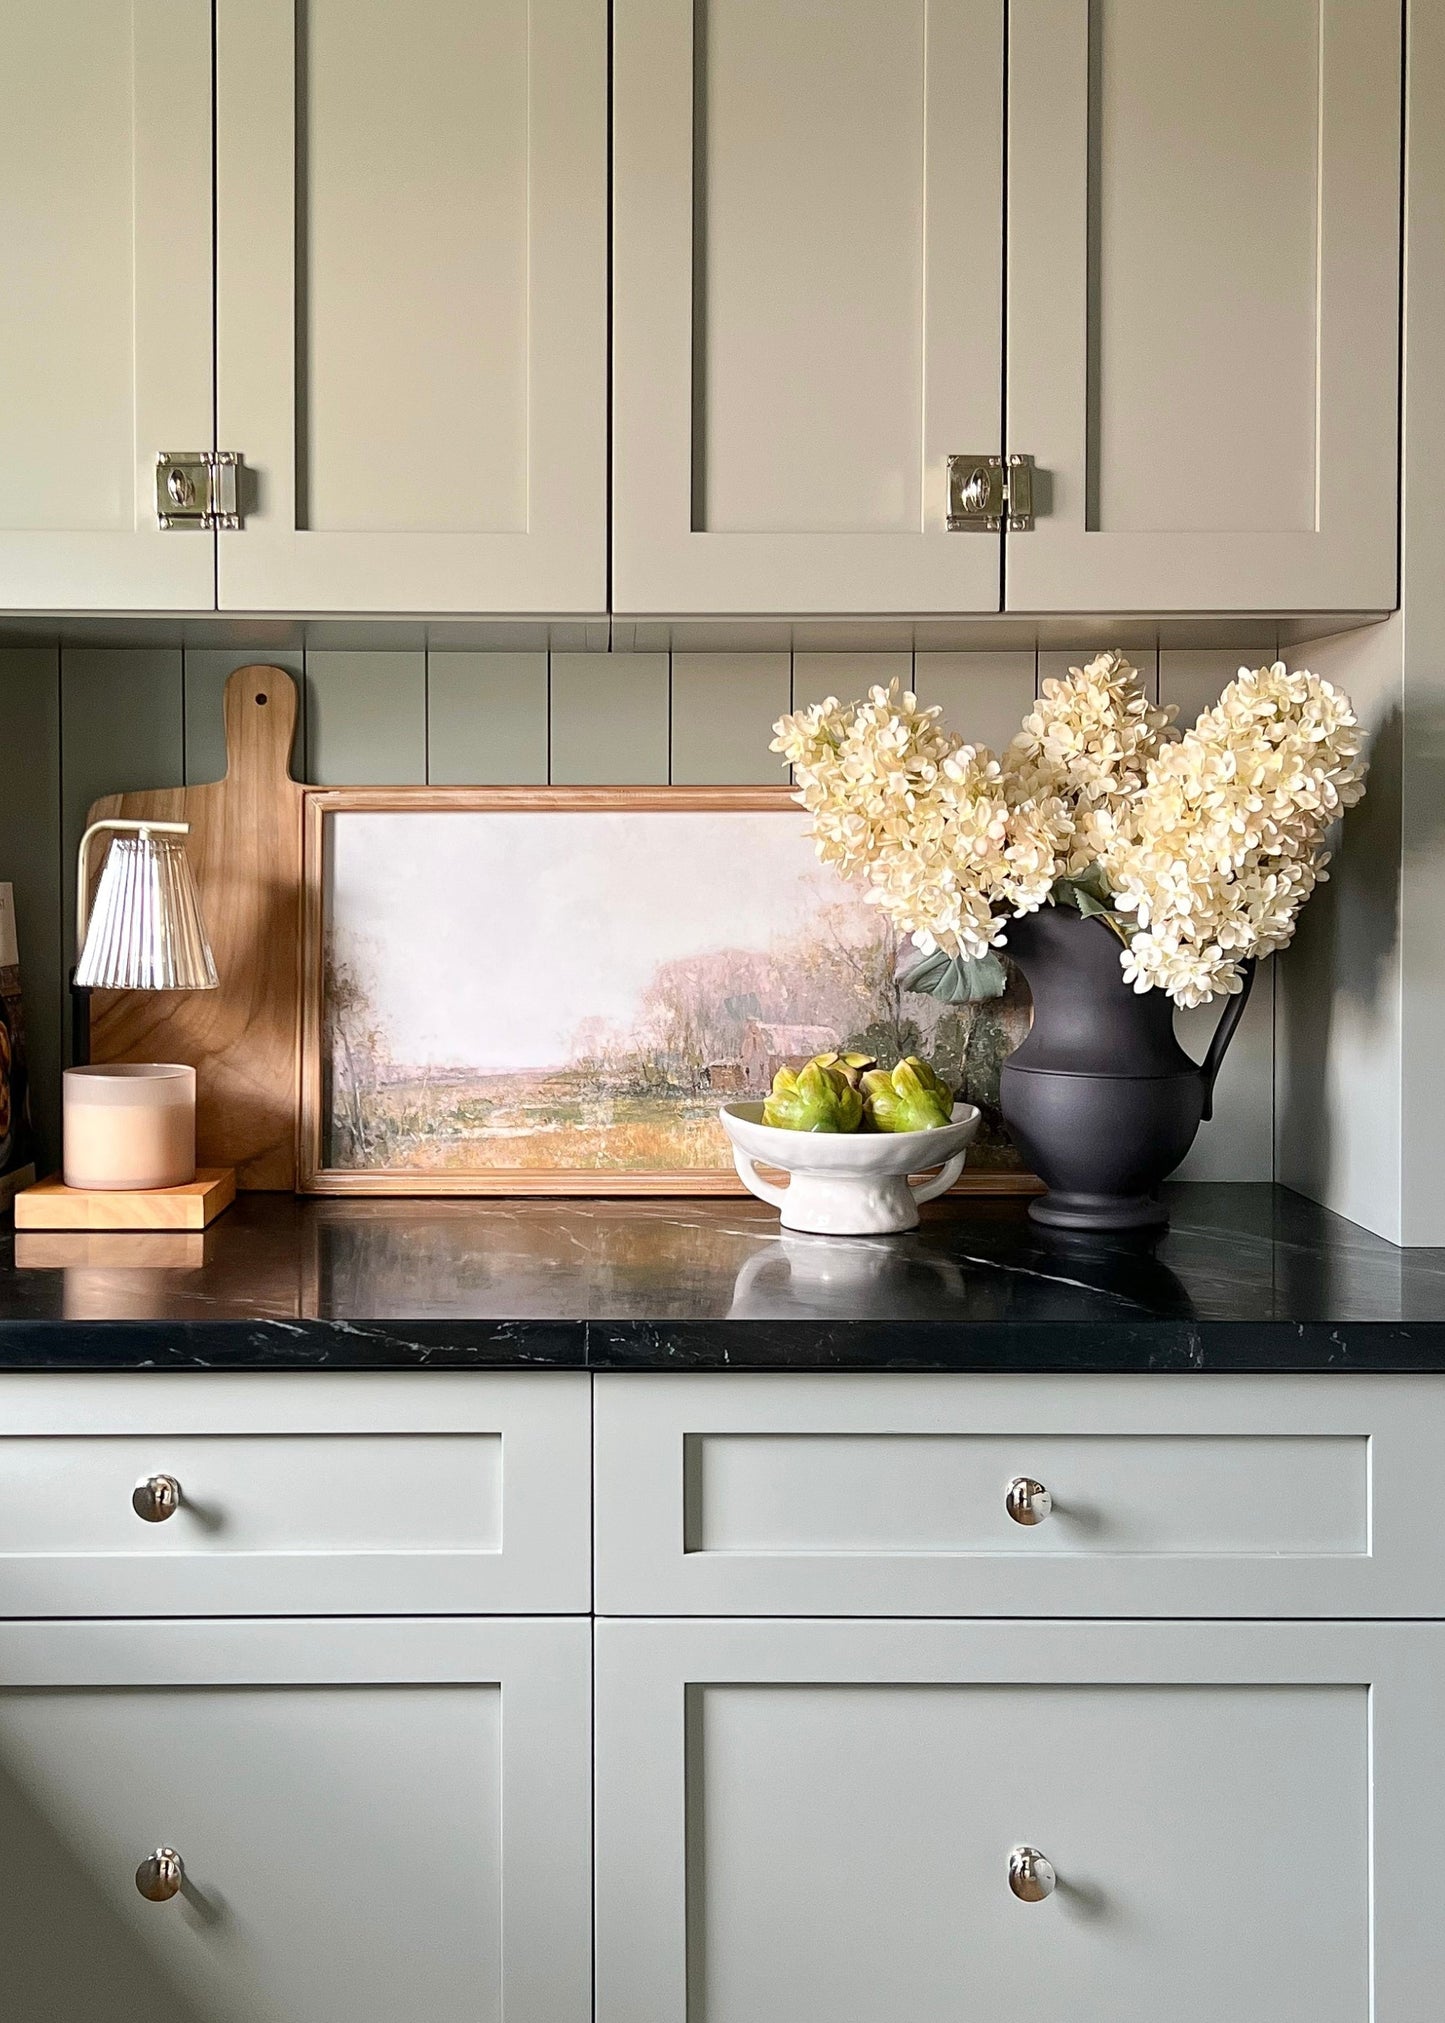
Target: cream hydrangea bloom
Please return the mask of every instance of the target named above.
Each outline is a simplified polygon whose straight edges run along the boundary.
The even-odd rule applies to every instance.
[[[1364,793],[1360,730],[1346,697],[1308,671],[1290,673],[1282,663],[1238,674],[1215,707],[1179,738],[1124,656],[1108,652],[1045,689],[1003,758],[954,736],[895,683],[846,706],[833,697],[779,721],[772,749],[791,762],[821,860],[868,884],[868,895],[922,951],[978,958],[1006,944],[1008,920],[1079,889],[1055,881],[1101,876],[1118,914],[1124,976],[1139,991],[1158,987],[1186,1007],[1241,988],[1240,964],[1287,944],[1300,907],[1325,874],[1324,833]]]
[[[871,689],[866,702],[844,705],[834,697],[779,721],[773,748],[793,764],[801,804],[811,813],[817,855],[845,876],[865,879],[869,896],[922,951],[979,957],[1003,943],[1007,918],[1045,903],[1069,826],[1061,803],[1046,801],[1024,810],[1010,807],[999,762],[985,747],[970,745],[941,729],[938,709],[924,709],[896,684]]]
[[[1160,987],[1183,1006],[1241,988],[1240,963],[1284,948],[1293,934],[1299,909],[1325,875],[1324,832],[1364,791],[1361,732],[1348,700],[1327,681],[1279,663],[1241,673],[1183,738],[1158,752],[1120,830],[1100,858],[1117,907],[1138,923],[1123,956],[1125,976],[1137,990]]]
[[[1100,861],[1133,797],[1140,791],[1149,765],[1168,732],[1175,710],[1156,706],[1145,693],[1135,667],[1121,654],[1110,650],[1080,668],[1070,668],[1067,679],[1046,679],[1040,699],[1003,756],[1006,789],[1014,805],[1031,805],[1045,799],[1060,798],[1072,814],[1072,832],[1059,869],[1067,875],[1076,875]]]

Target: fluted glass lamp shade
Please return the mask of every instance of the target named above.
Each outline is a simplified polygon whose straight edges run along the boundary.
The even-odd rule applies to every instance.
[[[80,953],[73,983],[78,990],[193,990],[217,988],[218,978],[183,840],[189,824],[108,821],[91,826],[80,844],[77,925]],[[86,913],[87,860],[90,840],[103,830],[113,832],[88,920]]]

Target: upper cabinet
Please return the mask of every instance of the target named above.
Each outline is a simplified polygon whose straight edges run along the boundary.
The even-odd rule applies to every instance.
[[[203,0],[6,0],[0,27],[0,607],[19,610],[210,608],[214,594],[214,543],[160,531],[156,509],[157,452],[208,447],[212,441],[211,23]]]
[[[998,450],[1002,390],[1003,0],[628,0],[616,0],[614,33],[614,608],[623,613],[983,612],[999,609],[999,536],[947,532],[949,455]]]
[[[623,613],[1237,612],[1380,610],[1395,604],[1401,48],[1398,0],[1001,0],[697,0],[619,0],[616,10],[614,604]],[[1015,501],[949,499],[949,456],[1033,459],[1033,525]]]
[[[592,613],[606,608],[607,6],[596,0],[217,0],[217,410],[220,447],[242,453],[256,483],[243,532],[218,542],[219,607],[226,611]]]
[[[1401,53],[1399,0],[612,0],[611,308],[609,317],[609,0],[7,0],[0,23],[0,609],[479,616],[919,617],[1006,613],[1363,613],[1396,603]],[[240,527],[216,533],[158,522],[157,456],[238,455]]]
[[[1370,610],[1395,604],[1401,60],[1399,0],[1014,0],[1009,55],[1007,448],[1031,454],[1045,474],[1035,529],[1006,539],[1006,608],[1021,611]]]

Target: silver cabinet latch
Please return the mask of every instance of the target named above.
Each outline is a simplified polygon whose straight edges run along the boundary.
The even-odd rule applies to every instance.
[[[998,531],[1005,525],[1012,531],[1028,531],[1034,527],[1033,479],[1034,463],[1032,455],[1018,454],[1008,456],[960,454],[948,458],[948,531]]]
[[[237,452],[198,451],[194,452],[158,452],[156,464],[156,510],[160,529],[193,528],[210,531],[239,529],[242,525],[239,478],[244,458]]]

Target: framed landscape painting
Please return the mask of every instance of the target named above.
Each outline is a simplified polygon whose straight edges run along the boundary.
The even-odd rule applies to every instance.
[[[740,1193],[717,1110],[723,1100],[765,1095],[777,1069],[836,1046],[862,1047],[886,1062],[919,1053],[985,1113],[986,1125],[963,1184],[1006,1192],[1028,1183],[996,1119],[998,1066],[1027,1029],[1029,1006],[1017,983],[990,1005],[947,1006],[902,990],[896,976],[908,953],[877,908],[815,859],[806,817],[785,789],[320,789],[308,792],[300,1164],[303,1189],[323,1194]]]

